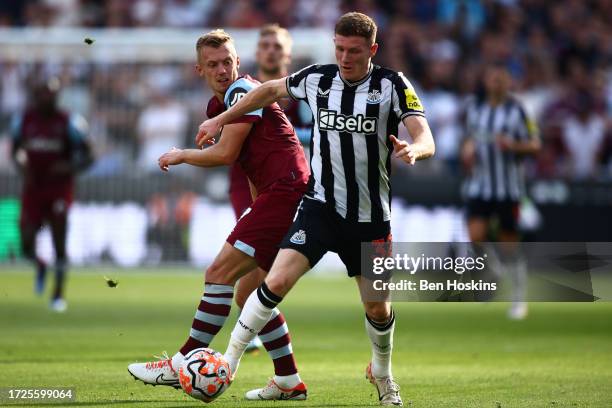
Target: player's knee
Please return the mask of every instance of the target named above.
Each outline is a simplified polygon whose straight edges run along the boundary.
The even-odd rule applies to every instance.
[[[236,274],[224,267],[219,262],[213,262],[207,269],[205,274],[205,278],[206,282],[210,282],[218,284],[227,285],[234,285],[237,279]]]
[[[273,274],[275,275],[270,275],[266,278],[265,282],[269,290],[273,293],[283,298],[287,292],[288,293],[291,288],[292,284],[289,279],[281,274]]]
[[[373,320],[376,322],[386,322],[389,318],[391,314],[391,308],[389,303],[385,302],[364,302],[364,306],[366,314]]]

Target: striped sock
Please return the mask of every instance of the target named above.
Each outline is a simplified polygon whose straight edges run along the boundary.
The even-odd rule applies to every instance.
[[[194,318],[190,332],[189,338],[181,348],[180,353],[185,355],[190,351],[196,348],[207,347],[212,341],[214,337],[221,329],[230,312],[234,290],[233,286],[227,285],[222,285],[210,283],[206,283],[204,294],[200,302]]]
[[[258,334],[263,343],[270,357],[273,361],[276,376],[285,376],[292,375],[297,373],[297,369],[293,354],[289,331],[283,315],[277,308],[274,308],[269,321]]]

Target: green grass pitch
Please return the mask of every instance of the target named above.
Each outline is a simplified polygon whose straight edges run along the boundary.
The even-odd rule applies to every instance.
[[[532,304],[527,321],[513,322],[505,319],[506,304],[496,303],[486,304],[398,303],[393,366],[406,406],[418,407],[612,407],[612,303],[569,304],[549,303]],[[70,278],[68,291],[69,311],[61,316],[47,310],[47,298],[35,298],[32,289],[32,274],[29,270],[4,266],[0,271],[0,387],[76,387],[76,401],[65,406],[96,407],[201,407],[202,403],[170,388],[145,386],[133,380],[126,370],[127,363],[146,360],[164,350],[172,354],[185,339],[203,287],[201,273],[186,269],[144,270],[74,270]],[[272,373],[272,366],[265,353],[244,358],[234,385],[212,406],[225,407],[280,407],[378,406],[375,390],[364,378],[364,370],[371,353],[364,329],[363,314],[355,284],[348,279],[309,276],[303,279],[281,305],[287,318],[301,375],[309,388],[309,399],[304,402],[250,402],[243,399],[244,391],[264,385]],[[235,318],[235,306],[228,323],[211,346],[223,352]],[[103,274],[119,279],[117,288],[107,287]]]

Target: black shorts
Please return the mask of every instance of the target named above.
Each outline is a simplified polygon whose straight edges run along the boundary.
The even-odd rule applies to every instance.
[[[468,218],[487,218],[485,219],[497,218],[499,222],[500,227],[503,231],[516,232],[518,228],[519,202],[510,200],[498,201],[487,201],[480,199],[470,199],[467,204],[467,214]]]
[[[361,222],[348,222],[344,219],[334,210],[327,207],[325,203],[304,197],[295,219],[288,232],[280,244],[280,248],[291,248],[301,253],[308,258],[311,268],[315,266],[325,253],[329,251],[337,253],[347,269],[349,277],[361,275],[361,242],[391,242],[390,222],[373,223]]]

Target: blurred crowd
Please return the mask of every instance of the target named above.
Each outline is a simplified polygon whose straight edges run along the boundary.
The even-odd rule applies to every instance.
[[[514,91],[538,122],[544,147],[529,169],[532,176],[547,178],[561,177],[574,180],[612,180],[612,0],[442,0],[420,1],[362,0],[107,0],[1,0],[0,5],[0,26],[168,27],[189,28],[215,27],[236,28],[256,28],[268,22],[277,22],[288,28],[322,28],[331,30],[337,17],[346,11],[357,10],[372,16],[378,22],[380,50],[374,62],[404,72],[419,92],[437,143],[437,159],[427,164],[428,170],[448,174],[457,172],[459,147],[462,136],[462,109],[466,96],[479,92],[482,61],[504,61],[514,79]],[[194,131],[202,118],[206,96],[191,64],[72,64],[50,63],[42,65],[0,61],[0,115],[3,131],[10,116],[24,108],[29,82],[44,75],[58,75],[64,87],[61,97],[64,105],[77,110],[87,118],[91,126],[90,132],[98,160],[91,172],[99,175],[155,170],[157,156],[170,146],[191,144]],[[252,67],[243,67],[245,72],[253,72]]]

